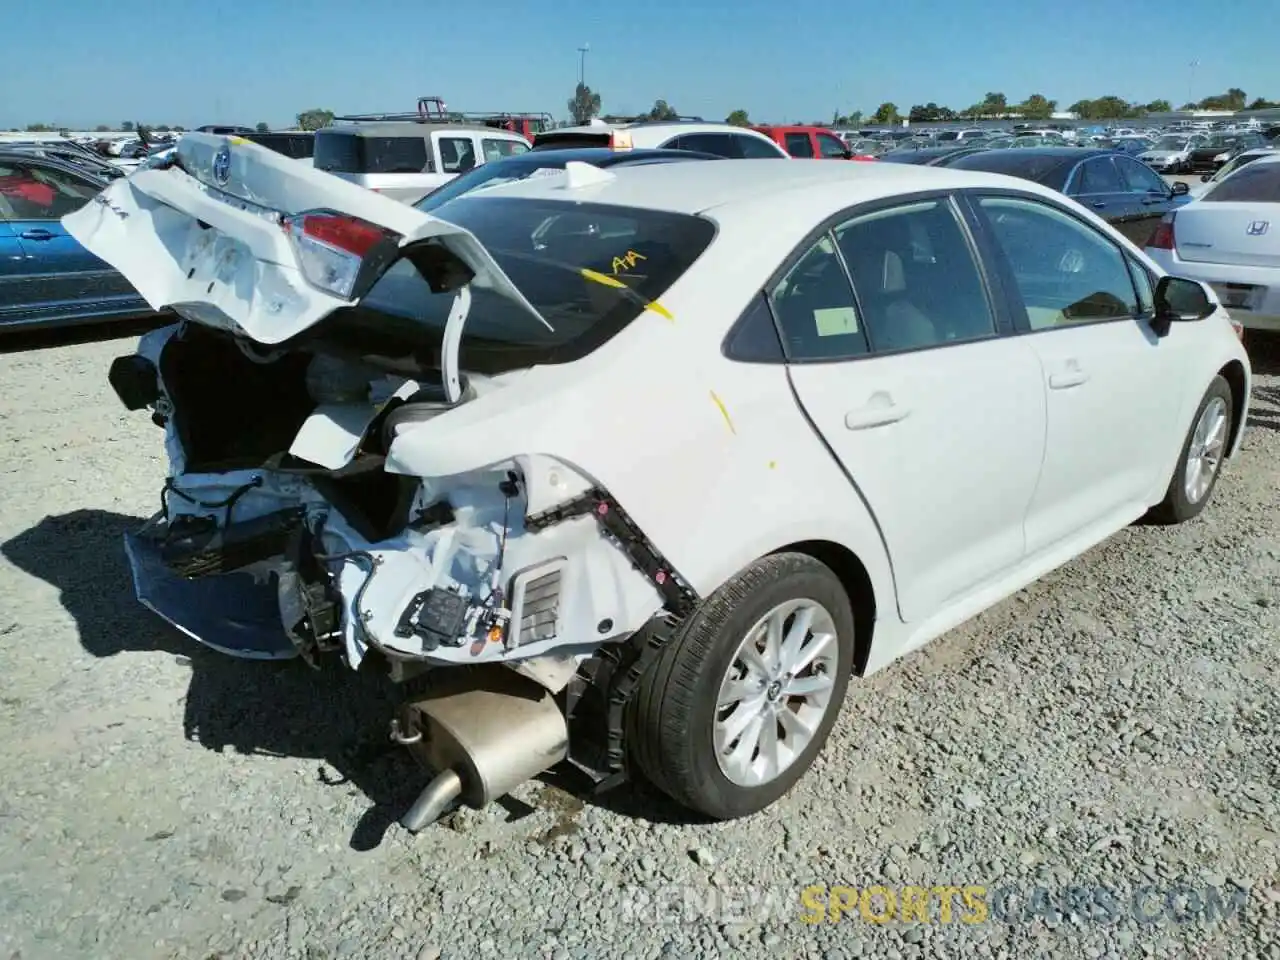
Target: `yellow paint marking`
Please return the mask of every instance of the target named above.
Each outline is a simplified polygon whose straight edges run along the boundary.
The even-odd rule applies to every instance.
[[[670,321],[674,321],[674,317],[666,308],[656,301],[646,304],[646,309],[650,310],[664,317]]]
[[[228,142],[232,144],[238,145],[242,145],[248,143],[249,141],[242,137],[234,136],[228,138]]]
[[[711,398],[719,409],[731,433],[736,435],[736,431],[726,406],[713,389],[710,393]]]
[[[776,469],[777,465],[777,461],[768,461],[768,468],[772,470],[772,469]]]
[[[629,289],[626,284],[610,276],[585,268],[580,268],[581,275],[585,278],[609,287],[621,289]]]

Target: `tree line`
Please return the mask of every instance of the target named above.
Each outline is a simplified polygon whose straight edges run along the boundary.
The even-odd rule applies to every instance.
[[[1049,120],[1059,109],[1058,101],[1035,92],[1022,101],[1011,103],[1003,92],[988,92],[981,101],[959,111],[933,102],[912,105],[905,113],[893,102],[882,102],[870,115],[858,110],[843,114],[836,110],[830,120],[812,121],[812,125],[855,127],[865,124],[896,125],[905,120],[916,123],[969,120],[999,120],[1016,118],[1032,120]],[[1087,120],[1137,119],[1148,115],[1173,112],[1171,101],[1159,99],[1146,103],[1131,102],[1113,94],[1091,99],[1082,99],[1067,107],[1065,111]],[[1280,102],[1258,97],[1249,102],[1245,91],[1232,87],[1225,93],[1206,97],[1199,101],[1184,103],[1178,110],[1253,110],[1280,107]],[[580,82],[566,105],[574,123],[585,124],[601,113],[601,94]],[[640,116],[653,120],[675,119],[680,115],[665,99],[658,99],[651,110]],[[744,126],[752,124],[747,109],[736,109],[724,117],[727,123]]]
[[[1058,102],[1035,92],[1021,102],[1011,103],[1003,92],[988,92],[982,101],[958,111],[934,102],[912,105],[904,115],[894,102],[883,102],[868,116],[858,109],[845,114],[835,110],[830,120],[810,121],[811,125],[853,127],[864,125],[897,125],[906,120],[914,124],[945,121],[1022,119],[1047,121],[1058,109]],[[1085,120],[1139,119],[1150,114],[1173,112],[1171,101],[1159,99],[1146,103],[1131,102],[1113,94],[1091,99],[1081,99],[1065,109]],[[1280,108],[1280,102],[1257,96],[1250,102],[1244,90],[1232,87],[1227,92],[1180,105],[1179,111],[1204,110],[1234,111]],[[567,104],[571,122],[585,124],[602,113],[602,94],[579,82]],[[297,129],[313,131],[331,125],[336,115],[331,110],[315,108],[302,111],[295,117]],[[650,110],[640,116],[652,120],[675,120],[681,115],[666,99],[657,99]],[[735,109],[723,119],[730,124],[748,127],[752,122],[746,109]],[[26,126],[26,132],[55,132],[66,127],[55,124],[34,123]],[[184,132],[184,126],[157,124],[147,128],[159,132]],[[136,123],[127,120],[114,129],[129,132],[135,131]],[[255,129],[261,134],[272,129],[266,122],[258,122]],[[95,132],[108,132],[114,128],[98,124]]]

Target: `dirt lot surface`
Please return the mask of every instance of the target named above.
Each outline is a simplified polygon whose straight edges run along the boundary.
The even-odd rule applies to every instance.
[[[520,790],[517,803],[462,815],[413,839],[393,824],[423,779],[385,740],[390,692],[346,673],[234,661],[200,648],[133,602],[120,535],[155,510],[165,471],[158,428],[119,407],[105,380],[110,358],[132,349],[132,339],[0,355],[0,855],[0,959],[140,960],[553,957],[1036,957],[1280,958],[1280,356],[1275,341],[1258,347],[1251,433],[1203,518],[1178,528],[1133,527],[917,654],[850,689],[847,705],[819,764],[786,799],[761,815],[729,824],[694,823],[643,786],[594,800],[541,782]],[[845,886],[985,886],[991,911],[985,922],[943,921],[936,898],[923,918],[874,923],[855,906],[838,922],[804,923]],[[1016,910],[1040,888],[1060,907],[1071,889],[1091,890],[1093,908]],[[1116,910],[1099,914],[1099,890],[1115,891]],[[996,907],[997,889],[1022,896]]]

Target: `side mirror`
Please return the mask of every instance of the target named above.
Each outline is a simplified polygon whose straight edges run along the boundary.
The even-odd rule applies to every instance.
[[[1189,192],[1189,185],[1183,181],[1177,181],[1172,186],[1172,196],[1179,196],[1187,195]],[[1207,175],[1202,175],[1202,181],[1207,181],[1211,178]]]
[[[1165,276],[1158,281],[1154,293],[1154,314],[1152,326],[1158,336],[1166,336],[1173,322],[1191,322],[1203,320],[1212,315],[1217,308],[1204,285],[1197,281],[1179,277]]]

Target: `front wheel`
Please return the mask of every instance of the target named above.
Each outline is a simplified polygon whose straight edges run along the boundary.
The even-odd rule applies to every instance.
[[[836,575],[825,565],[805,554],[782,553],[756,560],[702,603],[644,677],[630,707],[629,749],[640,770],[657,786],[685,806],[717,819],[730,819],[756,813],[786,793],[811,765],[825,742],[838,713],[852,669],[854,620],[848,596]]]
[[[1229,384],[1220,374],[1212,381],[1199,406],[1181,450],[1181,454],[1164,499],[1153,511],[1156,518],[1168,523],[1179,523],[1195,518],[1205,508],[1217,483],[1226,454],[1232,427],[1232,396]]]

